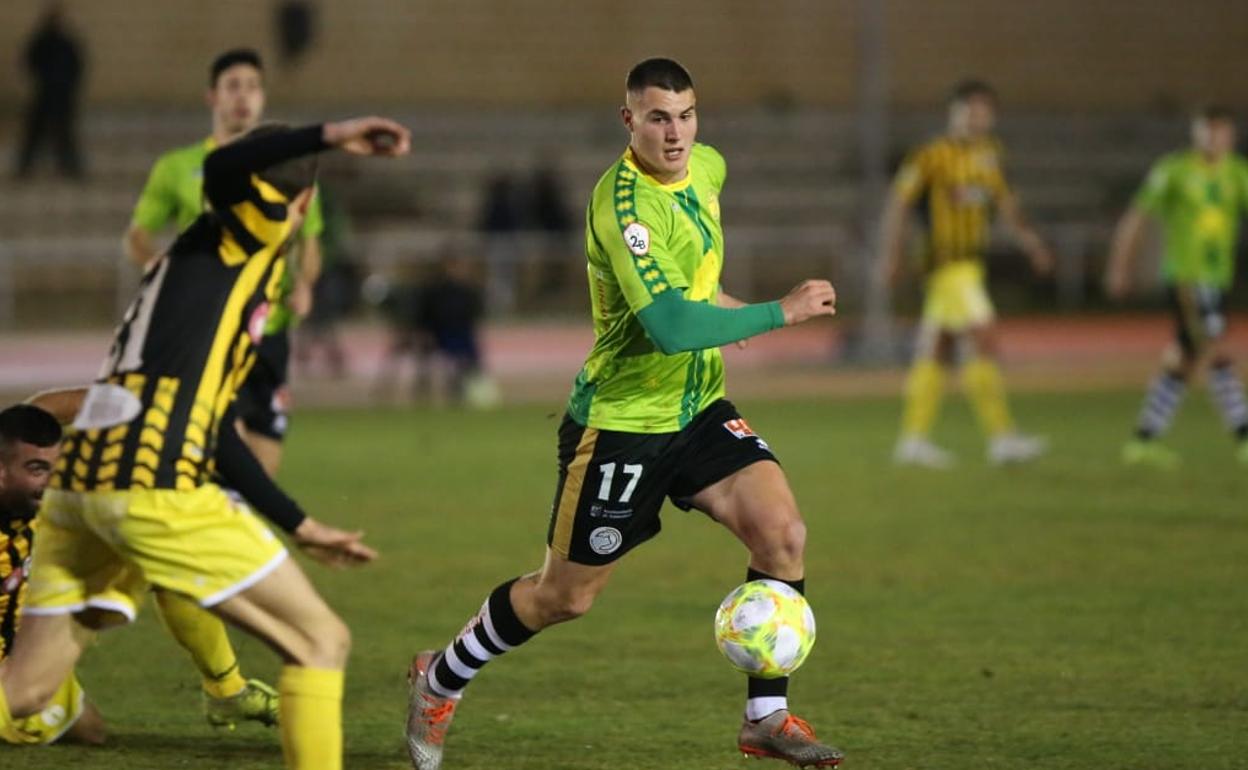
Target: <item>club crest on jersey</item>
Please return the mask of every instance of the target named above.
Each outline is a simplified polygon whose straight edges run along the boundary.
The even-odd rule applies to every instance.
[[[623,237],[627,246],[632,253],[637,256],[643,256],[648,253],[650,244],[650,234],[647,228],[643,225],[637,222],[633,222],[623,229]]]
[[[271,307],[269,302],[263,302],[253,310],[248,322],[248,333],[253,344],[259,344],[263,337]]]

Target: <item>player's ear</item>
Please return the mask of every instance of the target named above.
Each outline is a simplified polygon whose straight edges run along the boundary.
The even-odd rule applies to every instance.
[[[621,106],[620,113],[622,121],[628,130],[631,132],[633,131],[633,111],[626,106]]]

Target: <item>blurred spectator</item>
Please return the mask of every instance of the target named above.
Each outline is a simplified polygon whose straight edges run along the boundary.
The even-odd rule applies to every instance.
[[[486,285],[486,296],[492,314],[507,314],[513,310],[516,302],[518,268],[522,255],[520,232],[524,224],[524,214],[519,190],[512,177],[501,173],[490,181],[484,200],[479,225],[486,239],[487,278]]]
[[[429,349],[433,355],[441,355],[450,366],[449,393],[455,403],[463,402],[468,380],[477,375],[482,367],[478,342],[478,327],[483,314],[481,292],[473,281],[467,259],[450,257],[443,261],[439,274],[418,289],[416,301],[416,327],[432,344]]]
[[[280,63],[285,67],[291,67],[297,64],[312,46],[316,36],[316,10],[307,0],[287,0],[276,7],[275,26]]]
[[[563,285],[567,276],[567,256],[572,253],[570,241],[571,223],[560,178],[553,166],[544,160],[538,165],[532,180],[530,193],[532,225],[542,238],[541,248],[543,260],[541,265],[539,293],[546,294],[557,292]]]
[[[74,179],[82,179],[83,165],[77,141],[76,121],[77,105],[85,62],[80,43],[66,31],[60,4],[52,4],[24,50],[24,64],[33,81],[34,91],[27,113],[15,172],[20,179],[29,177],[39,149],[46,142],[51,142],[61,174]]]
[[[310,313],[299,326],[295,341],[295,361],[306,373],[318,351],[323,352],[330,375],[337,379],[344,378],[347,370],[346,353],[338,333],[338,324],[354,307],[357,294],[358,274],[351,252],[351,229],[348,214],[331,187],[322,180],[318,182],[318,191],[324,224],[320,239],[322,250],[322,272],[314,287],[314,299]]]
[[[484,309],[481,292],[473,276],[470,262],[460,257],[448,256],[441,264],[434,276],[414,286],[401,287],[390,292],[383,305],[394,326],[394,333],[377,387],[379,395],[396,379],[401,361],[410,355],[416,363],[413,391],[418,398],[432,395],[435,369],[442,363],[447,367],[446,396],[453,403],[480,407],[493,405],[498,399],[493,383],[483,375],[478,335]]]

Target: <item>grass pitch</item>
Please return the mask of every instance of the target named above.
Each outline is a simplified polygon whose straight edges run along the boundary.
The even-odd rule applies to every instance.
[[[1229,444],[1208,407],[1193,398],[1172,438],[1187,464],[1171,475],[1120,467],[1116,454],[1136,411],[1139,393],[1021,396],[1016,407],[1025,425],[1053,438],[1053,454],[1031,467],[988,468],[969,414],[956,402],[947,409],[937,437],[963,456],[960,470],[944,474],[892,468],[888,461],[899,406],[895,400],[742,402],[737,405],[781,456],[809,524],[808,587],[820,628],[819,642],[790,689],[794,709],[849,755],[843,766],[855,770],[1244,768],[1248,758],[1248,469],[1234,464]],[[539,565],[555,475],[554,440],[559,403],[487,413],[410,411],[304,412],[297,415],[282,480],[313,514],[333,523],[363,527],[384,556],[374,568],[338,574],[310,566],[314,580],[353,628],[355,641],[345,706],[347,768],[407,768],[402,739],[406,690],[403,673],[414,650],[444,644],[496,583]],[[716,603],[744,577],[745,555],[729,535],[702,517],[667,508],[664,535],[629,556],[589,617],[543,633],[530,644],[490,666],[467,693],[448,742],[446,770],[657,769],[707,770],[744,766],[734,749],[745,684],[715,650],[710,630]],[[110,722],[113,736],[107,748],[0,749],[0,767],[26,769],[279,768],[278,736],[257,727],[215,734],[200,716],[197,677],[148,609],[134,628],[108,633],[83,661],[80,677]],[[275,679],[279,667],[263,645],[238,638],[246,675]]]

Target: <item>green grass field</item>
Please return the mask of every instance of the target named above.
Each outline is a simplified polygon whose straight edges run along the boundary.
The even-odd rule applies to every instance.
[[[969,414],[955,401],[944,414],[939,437],[963,456],[963,468],[947,474],[895,469],[888,463],[898,404],[889,400],[746,402],[738,405],[782,457],[809,524],[808,585],[820,626],[819,643],[790,690],[795,709],[849,755],[844,767],[856,770],[1041,768],[1226,770],[1248,766],[1248,471],[1234,463],[1229,443],[1200,396],[1187,406],[1171,442],[1185,454],[1186,468],[1167,475],[1121,468],[1116,453],[1138,405],[1133,393],[1021,396],[1016,404],[1025,424],[1053,438],[1053,454],[1030,468],[989,469]],[[331,522],[363,527],[384,555],[374,567],[344,574],[308,567],[316,582],[355,630],[345,709],[347,768],[407,768],[402,739],[406,665],[414,650],[445,643],[495,584],[540,564],[553,482],[557,403],[488,413],[323,411],[298,414],[282,479],[313,513]],[[488,668],[467,694],[448,743],[446,770],[752,768],[734,750],[745,683],[717,653],[710,633],[716,603],[744,577],[744,550],[705,518],[668,508],[664,535],[628,557],[592,613],[581,621],[553,629]],[[83,661],[80,677],[109,720],[113,736],[106,749],[0,750],[0,768],[279,768],[277,735],[257,727],[217,736],[201,720],[197,679],[149,608],[135,628],[109,633]],[[263,646],[247,639],[239,644],[247,674],[273,679],[279,666]]]

